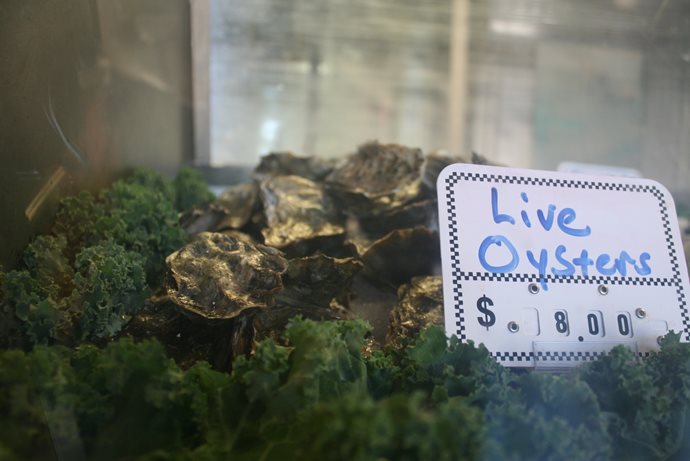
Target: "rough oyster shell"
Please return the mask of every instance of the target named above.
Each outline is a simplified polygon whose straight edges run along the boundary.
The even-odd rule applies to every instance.
[[[173,302],[186,311],[208,319],[229,319],[237,316],[245,309],[256,307],[263,308],[273,305],[274,294],[282,288],[281,276],[287,268],[287,262],[280,251],[258,244],[253,244],[228,235],[204,232],[187,245],[166,258],[169,274],[168,295]]]
[[[376,215],[391,209],[397,208],[420,198],[423,193],[421,178],[424,159],[421,149],[414,149],[395,144],[381,144],[373,142],[361,146],[356,153],[352,155],[326,178],[327,187],[347,210],[356,216]]]
[[[413,338],[417,336],[421,330],[431,325],[444,325],[443,296],[442,276],[422,276],[412,278],[410,283],[400,286],[398,290],[399,301],[390,312],[390,320],[387,338],[387,342],[397,342],[399,337]]]
[[[314,157],[299,157],[290,152],[275,152],[262,157],[259,164],[254,171],[254,177],[260,180],[267,179],[276,176],[292,175],[299,176],[315,181],[319,181],[326,177],[333,169],[335,162],[331,160],[322,159]]]
[[[233,186],[225,190],[217,200],[193,208],[185,212],[180,219],[181,225],[189,235],[207,231],[217,231],[227,229],[240,229],[249,223],[255,211],[258,200],[258,185],[254,183],[246,183]]]
[[[421,226],[436,227],[438,222],[437,213],[437,203],[436,199],[428,199],[414,202],[394,209],[388,210],[377,216],[363,217],[359,219],[359,224],[362,230],[371,235],[378,236],[382,236],[389,232],[398,229],[417,227]]]
[[[312,256],[301,258],[296,258],[289,261],[287,270],[283,275],[284,289],[276,295],[276,301],[281,304],[306,307],[327,307],[335,297],[345,305],[348,301],[346,296],[351,285],[353,277],[364,267],[361,262],[353,258],[336,259],[319,253]]]
[[[437,232],[427,227],[414,227],[416,228],[394,230],[369,246],[361,257],[365,267],[364,272],[370,278],[391,283],[396,286],[409,281],[411,277],[419,275],[432,275],[440,272],[440,245]]]
[[[467,160],[461,157],[448,155],[445,153],[437,152],[426,155],[423,171],[423,179],[422,181],[425,188],[430,191],[430,193],[434,198],[436,195],[436,184],[438,176],[445,167],[451,164],[458,163],[467,163]]]
[[[338,210],[320,185],[306,178],[295,176],[277,176],[261,183],[261,194],[267,225],[262,231],[266,245],[284,249],[289,252],[300,243],[312,241],[317,245],[327,245],[329,240],[336,239],[341,245],[344,238],[345,229],[342,225],[342,218]],[[305,254],[305,250],[291,252]]]

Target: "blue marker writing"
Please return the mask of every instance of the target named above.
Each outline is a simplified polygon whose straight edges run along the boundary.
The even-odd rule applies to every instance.
[[[506,214],[502,214],[498,213],[498,192],[496,188],[492,186],[491,191],[491,195],[492,215],[495,223],[508,222],[511,224],[515,224],[515,219],[511,216]]]
[[[487,236],[482,242],[479,248],[478,254],[479,260],[484,269],[492,273],[504,273],[513,271],[519,265],[519,257],[517,251],[511,242],[503,235]],[[510,254],[511,259],[509,263],[503,265],[495,266],[489,263],[486,258],[486,254],[488,250],[492,245],[499,247],[505,246]]]

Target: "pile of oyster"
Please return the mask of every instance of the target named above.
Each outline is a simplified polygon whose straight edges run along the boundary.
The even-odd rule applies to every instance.
[[[210,361],[216,368],[227,369],[235,356],[251,353],[257,341],[267,337],[279,338],[289,319],[297,315],[313,319],[365,318],[374,326],[372,341],[382,343],[417,334],[426,325],[443,323],[442,297],[435,183],[444,166],[465,160],[441,154],[424,155],[420,149],[374,142],[362,145],[356,152],[339,161],[300,157],[287,153],[273,153],[263,157],[249,182],[228,188],[214,201],[184,213],[180,221],[192,240],[166,259],[168,271],[165,292],[127,328],[135,336],[156,336],[165,344],[173,357],[183,364],[201,359]],[[478,164],[486,160],[475,155],[472,160]]]

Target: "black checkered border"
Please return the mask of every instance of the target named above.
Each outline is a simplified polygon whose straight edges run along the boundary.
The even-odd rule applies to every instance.
[[[639,192],[644,192],[653,194],[657,199],[663,203],[663,193],[656,187],[652,185],[622,184],[604,182],[547,178],[524,177],[507,175],[493,174],[458,172],[452,172],[446,180],[446,185],[451,185],[461,180],[469,180],[481,182],[499,183],[520,184],[542,186],[589,189],[598,190],[609,190]]]
[[[456,334],[461,341],[467,341],[464,313],[464,302],[462,296],[462,281],[475,276],[474,280],[540,281],[544,280],[559,283],[612,283],[632,285],[675,286],[686,340],[690,343],[690,315],[680,275],[679,260],[673,241],[669,215],[663,193],[654,185],[623,184],[595,181],[526,177],[496,174],[453,172],[445,179],[446,187],[445,192],[450,235],[449,243],[451,256],[451,273],[453,284],[453,300],[455,307]],[[494,274],[464,273],[460,268],[459,246],[457,216],[452,188],[459,180],[467,180],[485,182],[519,184],[554,187],[577,188],[595,190],[608,190],[626,192],[649,193],[656,198],[660,209],[669,258],[671,262],[673,278],[672,280],[658,278],[654,279],[617,277],[551,276],[542,277],[534,274]],[[520,362],[523,353],[505,352],[492,354],[507,354]]]
[[[480,272],[468,272],[460,271],[458,275],[462,280],[483,281],[537,282],[543,281],[553,283],[599,284],[645,286],[676,286],[674,279],[662,278],[624,277],[589,276],[585,277],[580,275],[570,276],[558,276],[552,275],[540,276],[536,274],[524,274],[502,273],[496,274]]]
[[[608,354],[608,352],[586,351],[545,351],[531,352],[489,352],[492,357],[503,362],[531,362],[535,360],[546,362],[587,362],[596,360]],[[641,358],[650,356],[651,352],[638,352],[637,355]]]

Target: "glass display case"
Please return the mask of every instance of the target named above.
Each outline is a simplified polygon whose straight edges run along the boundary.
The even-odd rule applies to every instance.
[[[0,459],[685,459],[690,452],[686,415],[690,410],[690,349],[683,339],[690,329],[659,337],[660,352],[642,358],[623,348],[565,374],[501,367],[487,349],[444,332],[444,301],[436,179],[445,166],[457,163],[652,179],[666,187],[674,198],[686,263],[690,264],[690,4],[679,0],[349,0],[9,0],[0,4],[0,138],[3,163],[0,184]]]

